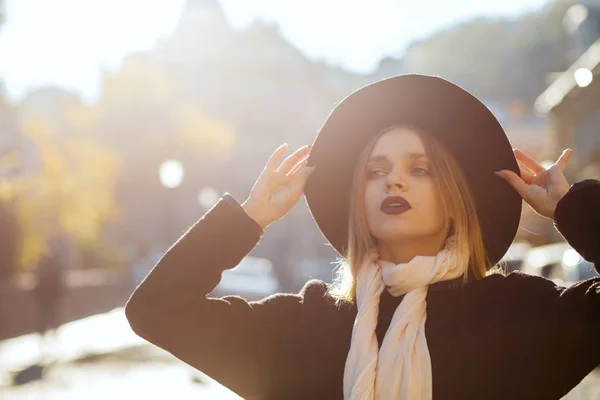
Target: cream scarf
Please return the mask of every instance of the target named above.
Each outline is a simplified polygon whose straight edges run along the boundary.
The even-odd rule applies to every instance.
[[[452,236],[446,240],[445,247],[435,256],[416,256],[409,262],[396,265],[390,262],[379,260],[377,252],[373,250],[366,257],[358,272],[356,293],[358,310],[352,333],[351,345],[345,366],[344,377],[344,400],[378,400],[391,399],[414,400],[432,400],[432,381],[431,362],[425,334],[426,308],[426,300],[428,285],[440,281],[453,279],[462,275],[466,268],[466,263],[456,257],[456,237]],[[394,314],[379,351],[376,335],[376,327],[378,319],[380,296],[385,288],[395,297],[406,294]]]

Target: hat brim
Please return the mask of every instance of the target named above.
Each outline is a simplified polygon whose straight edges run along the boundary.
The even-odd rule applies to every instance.
[[[345,254],[348,238],[348,221],[353,174],[358,156],[373,136],[390,126],[405,125],[435,137],[452,153],[458,162],[473,194],[482,232],[483,243],[492,266],[501,260],[514,239],[520,220],[522,201],[517,192],[506,182],[495,175],[494,171],[505,169],[519,174],[519,169],[509,141],[501,125],[487,107],[469,92],[450,82],[439,77],[415,74],[407,74],[379,81],[359,89],[347,97],[335,107],[320,130],[314,142],[307,165],[315,165],[316,169],[307,182],[304,191],[307,204],[314,220],[325,237],[341,256]]]

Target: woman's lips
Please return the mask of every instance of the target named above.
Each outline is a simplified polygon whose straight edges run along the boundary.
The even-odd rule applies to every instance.
[[[407,200],[400,196],[389,196],[385,198],[381,204],[380,209],[383,213],[396,215],[401,214],[411,209],[411,207]]]

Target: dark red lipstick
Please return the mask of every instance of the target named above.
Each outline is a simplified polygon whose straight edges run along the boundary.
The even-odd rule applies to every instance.
[[[387,214],[401,214],[411,209],[409,202],[401,196],[387,196],[383,201],[380,207],[381,211]]]

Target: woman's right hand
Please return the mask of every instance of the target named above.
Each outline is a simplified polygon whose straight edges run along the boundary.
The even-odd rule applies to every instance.
[[[315,167],[307,167],[306,165],[312,145],[303,146],[285,159],[277,169],[277,165],[285,153],[288,147],[286,143],[277,148],[269,158],[265,167],[252,189],[250,194],[242,206],[248,215],[264,229],[269,225],[285,216],[296,203],[303,192],[306,181]]]

